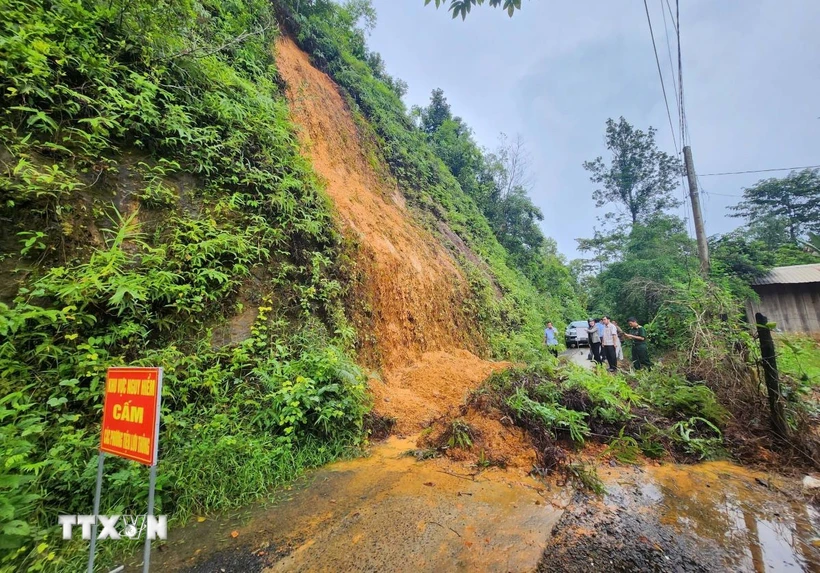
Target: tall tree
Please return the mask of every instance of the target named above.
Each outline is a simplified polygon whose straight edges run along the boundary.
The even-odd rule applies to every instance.
[[[591,253],[593,257],[580,260],[590,272],[599,273],[603,272],[608,265],[621,259],[629,232],[625,225],[619,225],[615,229],[609,230],[594,229],[594,235],[592,239],[582,238],[577,238],[577,251],[584,253]]]
[[[610,264],[598,276],[592,291],[592,302],[597,308],[608,309],[617,315],[626,316],[632,314],[649,321],[654,316],[663,301],[664,285],[668,286],[678,282],[688,282],[697,263],[695,244],[689,236],[682,220],[675,216],[660,214],[632,225],[623,243],[620,260]]]
[[[498,160],[503,168],[498,173],[497,180],[502,199],[508,196],[517,188],[521,188],[528,194],[534,184],[530,169],[531,157],[522,137],[518,135],[511,139],[503,132],[500,136],[499,146],[495,153],[492,157]]]
[[[492,176],[493,188],[485,212],[499,240],[522,265],[526,265],[525,260],[539,256],[538,251],[544,240],[544,236],[537,224],[544,219],[541,210],[533,204],[528,194],[531,190],[533,183],[530,167],[530,155],[521,137],[517,136],[511,139],[501,133],[499,146],[494,153],[487,154],[485,158],[486,171]]]
[[[432,91],[429,105],[421,110],[421,127],[423,131],[429,135],[434,134],[442,125],[446,121],[452,119],[451,109],[442,89],[437,88]]]
[[[773,178],[760,181],[753,186],[743,190],[744,200],[737,205],[729,208],[735,212],[730,216],[746,218],[751,225],[760,225],[772,220],[781,219],[786,221],[791,242],[795,243],[800,239],[804,239],[807,233],[820,233],[820,170],[807,169],[799,172],[791,172],[786,178]]]
[[[656,129],[650,127],[646,133],[635,128],[622,117],[616,122],[611,118],[606,121],[606,146],[612,156],[608,166],[601,157],[583,163],[584,168],[591,173],[590,180],[601,186],[592,193],[598,207],[611,203],[623,208],[633,224],[680,204],[671,194],[677,187],[676,179],[681,174],[681,166],[676,158],[658,149],[655,140]]]

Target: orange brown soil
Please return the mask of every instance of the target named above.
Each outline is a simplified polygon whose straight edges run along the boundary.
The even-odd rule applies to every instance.
[[[437,419],[462,404],[470,391],[474,389],[494,371],[507,367],[507,363],[497,363],[481,360],[465,350],[453,350],[426,353],[416,362],[409,366],[392,370],[386,373],[384,381],[370,380],[370,389],[374,399],[374,408],[377,414],[396,417],[396,432],[403,435],[416,433]]]
[[[374,153],[366,153],[367,144],[361,138],[351,112],[332,80],[312,65],[307,55],[287,37],[277,43],[277,63],[280,75],[285,81],[293,121],[300,127],[300,139],[316,170],[326,183],[327,191],[343,224],[345,234],[359,244],[358,265],[364,272],[363,288],[372,313],[370,329],[376,341],[365,343],[365,360],[388,369],[407,366],[427,352],[457,348],[476,349],[480,344],[474,333],[478,331],[461,310],[463,301],[468,294],[467,283],[452,257],[431,233],[414,221],[395,182],[386,175]]]
[[[460,412],[442,418],[433,425],[432,431],[420,438],[418,444],[421,448],[439,448],[446,446],[451,432],[450,427],[454,420],[464,423],[470,428],[472,446],[468,448],[448,447],[445,451],[445,456],[453,461],[468,462],[477,466],[484,464],[506,468],[517,468],[527,471],[531,470],[536,462],[536,453],[531,441],[524,430],[516,426],[497,409],[479,410],[472,406],[462,408]]]
[[[396,419],[396,431],[400,434],[416,433],[427,424],[462,404],[467,392],[478,386],[491,372],[506,366],[486,361],[473,354],[484,346],[474,322],[462,311],[464,298],[469,295],[467,282],[453,257],[436,237],[415,220],[396,183],[358,129],[354,117],[334,82],[311,64],[307,55],[289,38],[282,38],[275,47],[278,70],[285,83],[293,121],[299,126],[302,147],[326,185],[327,192],[334,205],[345,235],[357,244],[356,264],[363,276],[357,295],[364,298],[354,319],[361,338],[360,362],[381,370],[381,379],[369,381],[377,414]]]

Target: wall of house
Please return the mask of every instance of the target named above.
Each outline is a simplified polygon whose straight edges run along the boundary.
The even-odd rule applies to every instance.
[[[752,287],[760,298],[760,302],[747,301],[747,313],[750,323],[754,324],[754,317],[756,312],[760,312],[767,317],[769,321],[777,323],[777,329],[787,332],[803,332],[820,333],[820,283],[804,283],[796,284],[760,285]]]

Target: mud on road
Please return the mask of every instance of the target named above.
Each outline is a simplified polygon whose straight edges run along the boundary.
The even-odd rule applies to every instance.
[[[371,457],[334,464],[319,470],[282,501],[235,521],[215,518],[174,531],[164,551],[155,552],[154,570],[199,573],[298,571],[536,571],[543,572],[622,571],[704,572],[731,571],[820,571],[820,513],[802,498],[797,482],[756,472],[722,461],[686,466],[673,464],[637,467],[602,464],[598,469],[608,491],[603,497],[577,492],[569,500],[570,492],[507,470],[464,474],[465,468],[443,459],[420,461],[402,454],[414,441],[393,439],[377,447]]]
[[[392,438],[373,448],[370,457],[335,463],[314,472],[269,508],[260,508],[238,520],[214,518],[169,532],[169,543],[151,559],[155,571],[186,571],[190,573],[309,571],[437,572],[442,571],[534,571],[554,526],[569,498],[569,492],[549,485],[526,475],[526,471],[474,468],[442,458],[419,461],[407,452],[415,449],[417,440]]]
[[[603,498],[577,493],[555,528],[538,568],[539,572],[624,571],[704,572],[709,571],[820,571],[820,552],[817,535],[820,530],[820,513],[802,498],[796,483],[743,468],[727,462],[709,462],[690,466],[668,465],[659,466],[598,468],[608,490]]]
[[[725,570],[716,556],[720,548],[712,547],[704,553],[695,536],[682,535],[671,526],[663,525],[656,514],[649,511],[635,511],[646,502],[629,490],[607,494],[607,503],[587,493],[577,493],[554,530],[552,539],[545,551],[538,568],[538,573],[604,571],[642,572],[653,571],[701,572]]]

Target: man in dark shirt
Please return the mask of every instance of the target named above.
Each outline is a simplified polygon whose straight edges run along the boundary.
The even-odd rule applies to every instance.
[[[644,327],[640,325],[633,316],[628,319],[629,330],[623,335],[632,341],[632,362],[634,369],[639,370],[644,367],[648,369],[653,366],[649,357],[646,341],[647,337],[646,332]]]

